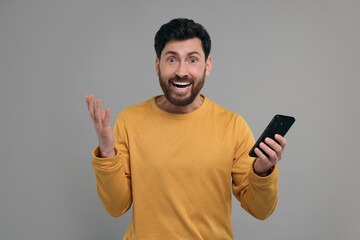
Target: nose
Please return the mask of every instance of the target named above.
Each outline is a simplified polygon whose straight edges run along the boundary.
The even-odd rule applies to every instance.
[[[175,73],[178,77],[182,78],[187,76],[188,75],[188,71],[187,68],[186,63],[181,61],[178,65],[178,66]]]

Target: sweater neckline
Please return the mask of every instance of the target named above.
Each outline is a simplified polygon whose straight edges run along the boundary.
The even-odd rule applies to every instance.
[[[157,98],[163,95],[159,95],[155,96],[149,100],[149,103],[153,111],[157,114],[161,116],[166,118],[173,119],[181,120],[193,118],[199,115],[207,109],[210,104],[210,101],[205,95],[201,94],[202,98],[203,96],[203,101],[199,108],[189,113],[180,114],[176,113],[170,113],[160,108],[156,103],[156,98]]]

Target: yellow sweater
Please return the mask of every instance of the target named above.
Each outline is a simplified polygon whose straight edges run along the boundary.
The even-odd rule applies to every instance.
[[[198,239],[233,239],[231,216],[232,203],[231,190],[246,211],[258,219],[265,219],[274,211],[278,196],[278,171],[276,167],[268,177],[260,177],[255,174],[252,167],[254,159],[249,157],[248,153],[254,143],[254,138],[248,126],[241,116],[225,109],[204,96],[203,104],[193,112],[186,114],[171,114],[160,109],[155,102],[155,97],[143,103],[126,108],[117,117],[114,130],[117,154],[114,158],[99,158],[99,148],[94,149],[92,163],[96,178],[98,194],[107,212],[114,217],[120,216],[128,210],[133,202],[133,210],[131,223],[123,239],[157,240],[164,239],[174,240],[179,239],[193,240]]]

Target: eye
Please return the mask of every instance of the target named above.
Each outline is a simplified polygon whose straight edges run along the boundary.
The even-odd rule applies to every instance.
[[[173,63],[176,61],[174,57],[169,57],[167,60],[168,62]]]
[[[196,63],[197,61],[198,60],[194,57],[193,57],[191,58],[190,59],[190,63]]]

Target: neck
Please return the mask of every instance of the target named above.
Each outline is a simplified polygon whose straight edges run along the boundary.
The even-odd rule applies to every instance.
[[[170,113],[181,114],[191,113],[192,112],[199,108],[202,104],[204,99],[204,97],[199,94],[197,96],[191,104],[184,106],[177,106],[168,101],[164,95],[161,96],[157,98],[156,99],[155,101],[158,107],[163,110]]]

